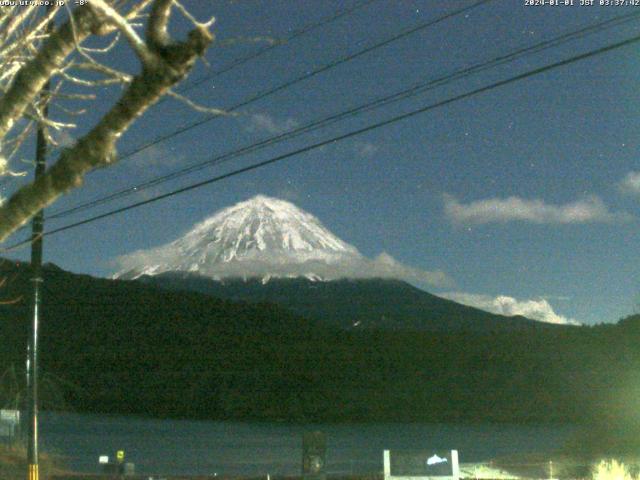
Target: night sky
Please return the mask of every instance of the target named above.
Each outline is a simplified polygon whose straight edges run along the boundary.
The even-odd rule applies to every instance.
[[[431,292],[504,313],[536,313],[550,321],[613,322],[640,309],[638,238],[640,231],[640,117],[640,43],[635,43],[452,103],[375,130],[188,192],[45,238],[45,259],[71,271],[106,277],[118,269],[118,256],[171,241],[217,210],[261,193],[282,198],[317,216],[329,230],[371,258],[385,252],[404,264],[424,271],[444,271],[450,283],[418,286]],[[115,166],[88,175],[85,185],[46,210],[48,215],[171,172],[384,96],[618,16],[640,12],[640,6],[567,6],[528,6],[524,0],[494,0],[372,51],[145,150]],[[475,2],[432,0],[376,0],[339,19],[282,44],[245,64],[205,81],[184,93],[201,104],[226,109],[333,61]],[[408,99],[355,116],[318,131],[192,173],[116,201],[45,223],[52,229],[309,145],[640,34],[640,18],[442,85]],[[362,2],[323,0],[193,2],[183,2],[201,20],[214,14],[217,42],[184,85],[188,85],[306,27]],[[206,116],[170,99],[149,111],[123,138],[118,149],[122,153]],[[119,92],[117,88],[103,89],[74,136],[95,122]],[[124,46],[107,60],[133,73],[139,66]],[[15,258],[28,258],[28,249],[10,253]],[[6,195],[24,179],[4,186]],[[22,239],[26,232],[18,232],[6,244]],[[28,145],[23,158],[32,158]],[[178,19],[176,31],[185,27]]]

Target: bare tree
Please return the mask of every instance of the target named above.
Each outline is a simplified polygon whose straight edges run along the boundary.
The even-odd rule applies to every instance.
[[[59,137],[56,133],[76,126],[73,121],[45,118],[42,113],[47,103],[92,99],[96,93],[69,93],[68,84],[90,88],[118,83],[124,86],[121,96],[90,130],[71,145],[62,149],[52,165],[38,180],[21,187],[0,205],[0,242],[4,240],[38,211],[49,205],[66,192],[81,185],[86,174],[94,169],[107,166],[117,161],[116,148],[117,141],[133,122],[164,95],[170,94],[189,102],[170,90],[189,73],[198,57],[202,56],[213,39],[210,29],[213,21],[199,22],[176,0],[89,0],[71,11],[63,2],[48,9],[36,4],[29,6],[0,6],[0,175],[21,175],[13,168],[15,154],[38,122],[46,127],[48,141],[55,144]],[[139,73],[133,74],[121,71],[99,60],[99,55],[113,49],[123,38],[141,65]],[[193,26],[184,40],[179,41],[171,38],[168,27],[170,17],[175,13],[183,15]],[[93,37],[105,38],[102,49],[83,46]],[[81,110],[63,109],[67,118],[82,114]],[[42,96],[40,91],[53,79],[52,88]],[[56,28],[46,29],[50,21],[54,22]]]

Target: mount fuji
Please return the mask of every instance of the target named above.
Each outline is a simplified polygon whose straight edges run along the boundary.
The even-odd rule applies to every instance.
[[[219,280],[227,278],[260,279],[264,283],[273,278],[304,278],[314,281],[327,281],[345,278],[394,278],[433,285],[442,285],[446,283],[446,275],[441,272],[428,272],[403,265],[384,253],[373,259],[366,258],[353,246],[343,241],[332,233],[314,216],[286,201],[262,195],[257,196],[224,209],[198,224],[182,237],[168,244],[148,250],[141,250],[119,258],[122,268],[115,278],[134,279],[144,276],[152,276],[170,272],[182,272]]]
[[[366,258],[353,246],[336,237],[314,216],[286,201],[260,195],[222,210],[200,223],[180,238],[163,246],[135,252],[120,259],[123,269],[113,277],[123,280],[136,280],[165,290],[201,293],[226,300],[265,304],[276,304],[302,316],[344,329],[423,330],[445,332],[460,330],[485,332],[506,329],[545,328],[549,325],[519,316],[510,317],[493,314],[433,295],[409,284],[445,285],[448,277],[442,272],[429,272],[403,265],[384,253],[373,259]]]

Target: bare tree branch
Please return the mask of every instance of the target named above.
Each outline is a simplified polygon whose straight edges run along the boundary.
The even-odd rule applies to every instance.
[[[192,109],[201,113],[205,113],[211,115],[225,115],[236,116],[237,114],[233,112],[228,112],[224,110],[216,108],[203,106],[180,94],[172,90],[168,90],[167,95],[186,105]]]
[[[58,28],[44,43],[37,55],[17,73],[9,89],[0,99],[0,138],[4,137],[11,128],[16,120],[22,116],[26,109],[35,99],[45,84],[62,64],[64,60],[75,48],[77,39],[82,41],[100,26],[96,19],[95,13],[89,6],[85,5],[74,10],[74,15],[75,33],[71,20]]]
[[[154,55],[157,59],[149,63],[143,62],[142,72],[135,76],[119,100],[88,134],[78,140],[76,144],[63,152],[56,163],[39,179],[15,192],[7,202],[0,206],[0,241],[4,241],[12,232],[28,220],[37,212],[53,202],[64,193],[82,183],[85,174],[94,169],[106,166],[116,161],[115,148],[117,140],[129,128],[131,124],[173,86],[187,75],[198,57],[202,55],[213,39],[212,34],[201,24],[191,31],[184,42],[172,43],[166,34],[167,17],[171,6],[171,0],[157,0],[153,7],[147,31],[147,43],[156,43]],[[75,43],[70,25],[63,35],[61,29],[43,47],[38,56],[46,66],[34,72],[38,78],[44,78],[62,63],[68,48]],[[0,135],[7,131],[8,119],[19,118],[30,102],[25,99],[17,98],[24,104],[20,113],[17,117],[14,106],[4,105],[0,98]],[[78,35],[91,31],[93,23],[93,13],[85,9],[87,18],[78,14],[74,19]],[[13,110],[13,115],[3,112],[3,108]],[[166,42],[160,49],[158,41]],[[42,58],[44,50],[50,52]]]
[[[128,21],[124,18],[113,8],[103,0],[93,0],[92,5],[102,13],[105,18],[121,31],[144,65],[145,64],[151,63],[156,60],[154,54],[150,51],[145,42],[137,33]]]
[[[18,118],[22,115],[29,104],[33,102],[46,82],[61,68],[65,59],[91,34],[103,35],[116,30],[110,22],[105,22],[90,3],[72,10],[68,21],[61,25],[50,35],[43,34],[46,26],[60,8],[55,8],[42,18],[24,36],[18,36],[14,41],[2,43],[2,39],[7,40],[17,30],[16,22],[23,23],[29,16],[25,14],[35,10],[23,9],[17,16],[12,8],[3,9],[0,15],[0,80],[13,78],[12,83],[0,99],[0,139],[4,138]],[[153,0],[140,0],[134,4],[124,18],[129,21],[136,19]],[[33,51],[33,58],[12,53],[21,49]],[[35,50],[34,42],[41,38],[47,38],[39,50]],[[118,4],[127,2],[113,2]]]
[[[146,38],[150,46],[154,50],[159,50],[170,43],[167,29],[173,0],[156,0],[152,6],[146,34]]]

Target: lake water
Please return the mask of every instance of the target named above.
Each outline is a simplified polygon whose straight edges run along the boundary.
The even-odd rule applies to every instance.
[[[136,473],[174,475],[261,475],[300,474],[302,433],[319,430],[327,434],[327,472],[332,473],[373,473],[382,471],[382,450],[387,449],[458,449],[462,463],[484,461],[501,456],[519,453],[549,453],[561,447],[575,431],[575,427],[565,426],[467,425],[436,425],[389,423],[382,424],[318,425],[170,420],[159,420],[131,417],[42,412],[40,423],[41,450],[59,453],[67,457],[67,465],[74,470],[90,473],[99,473],[98,456],[114,455],[117,450],[126,451],[126,461],[136,463]]]

